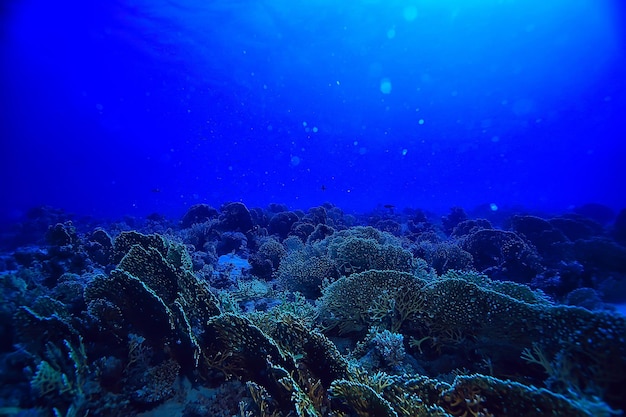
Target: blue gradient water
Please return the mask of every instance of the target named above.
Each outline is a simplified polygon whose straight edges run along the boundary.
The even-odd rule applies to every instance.
[[[301,209],[327,201],[349,210],[366,211],[382,204],[443,210],[455,205],[471,208],[482,204],[562,211],[591,201],[618,209],[626,207],[623,164],[626,159],[626,67],[624,11],[616,0],[503,1],[485,0],[341,1],[165,1],[161,0],[73,1],[14,0],[2,6],[0,139],[1,219],[12,220],[34,205],[46,204],[81,214],[114,216],[158,212],[179,217],[191,204],[204,202],[217,206],[234,199],[253,206],[277,202]]]

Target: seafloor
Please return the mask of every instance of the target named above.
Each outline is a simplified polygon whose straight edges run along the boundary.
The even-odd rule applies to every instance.
[[[598,416],[618,414],[626,408],[626,320],[618,306],[626,301],[626,209],[616,216],[603,206],[589,205],[565,215],[453,210],[441,218],[419,210],[398,211],[389,205],[363,215],[349,215],[330,203],[301,212],[278,204],[250,209],[235,201],[217,209],[204,204],[191,207],[181,220],[156,215],[112,221],[76,217],[47,207],[35,209],[1,236],[0,275],[0,416],[464,416]]]

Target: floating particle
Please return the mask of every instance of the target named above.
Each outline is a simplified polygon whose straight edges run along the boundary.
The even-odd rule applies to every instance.
[[[391,81],[387,78],[383,78],[380,83],[380,91],[384,94],[390,94],[392,87]]]
[[[417,7],[413,6],[408,6],[404,8],[403,12],[403,16],[406,21],[412,21],[416,19],[418,14],[418,12]]]

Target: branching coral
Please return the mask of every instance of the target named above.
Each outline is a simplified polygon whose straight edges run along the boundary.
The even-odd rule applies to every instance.
[[[327,256],[318,253],[309,247],[302,250],[292,251],[282,259],[277,274],[279,283],[285,288],[292,291],[298,291],[307,297],[312,298],[319,296],[320,292],[320,287],[325,280],[334,280],[339,276],[334,261]]]
[[[513,415],[523,417],[532,417],[540,415],[556,415],[576,417],[587,417],[603,415],[610,416],[610,408],[595,406],[596,411],[604,410],[604,414],[590,412],[586,403],[564,397],[544,389],[531,387],[515,382],[479,375],[469,375],[467,376],[458,376],[450,388],[441,392],[441,405],[452,415],[465,416],[500,416]]]
[[[89,393],[87,389],[87,382],[90,375],[90,371],[82,339],[79,339],[79,344],[75,347],[70,341],[66,340],[60,345],[49,342],[46,347],[44,358],[39,363],[30,384],[36,397],[52,405],[56,414],[61,413],[60,409],[67,408],[66,413],[80,413],[84,411]]]
[[[422,290],[426,284],[426,280],[405,272],[373,270],[341,278],[324,289],[322,296],[319,300],[320,318],[328,330],[337,327],[340,333],[360,332],[372,326],[377,325],[395,332],[399,330],[406,321],[421,313],[424,300]]]
[[[279,263],[278,281],[289,290],[305,290],[309,299],[321,295],[316,307],[298,292],[274,292],[262,281],[242,281],[222,300],[233,299],[233,312],[225,312],[208,283],[193,275],[190,255],[182,244],[160,236],[126,232],[117,237],[114,245],[119,265],[106,276],[88,277],[76,285],[86,282],[84,311],[77,311],[60,300],[44,296],[18,310],[14,317],[16,339],[30,354],[31,386],[40,403],[49,402],[57,414],[70,414],[95,397],[93,410],[103,409],[122,384],[129,391],[115,399],[120,405],[110,416],[130,405],[148,408],[171,397],[179,376],[193,376],[204,384],[220,383],[224,376],[240,380],[248,386],[254,403],[241,401],[241,416],[412,416],[465,417],[550,415],[556,413],[578,417],[612,412],[599,399],[617,399],[626,382],[625,319],[614,315],[554,304],[543,294],[520,284],[492,280],[478,273],[449,270],[447,261],[442,261],[440,277],[418,264],[401,239],[368,227],[325,233],[305,245],[288,237],[284,247],[273,238],[250,237],[250,251],[258,247],[272,267]],[[365,338],[360,356],[356,347],[350,363],[320,329],[344,342]],[[521,261],[519,241],[507,234],[499,234],[506,242],[501,247],[503,259]],[[267,310],[244,314],[235,304],[241,299],[258,299],[255,305]],[[452,369],[466,369],[465,374],[485,369],[480,361],[485,358],[492,378],[479,375],[449,376]],[[543,366],[548,374],[544,389],[537,389],[527,384],[540,384],[544,375],[536,369],[522,368],[524,361]],[[447,375],[438,379],[412,374],[412,366],[425,375]],[[362,365],[376,357],[376,366]],[[362,358],[360,370],[353,358]]]
[[[347,380],[338,380],[333,382],[330,389],[331,397],[335,399],[357,416],[362,417],[398,417],[391,403],[367,385]]]
[[[414,259],[411,253],[397,244],[382,244],[373,239],[350,236],[340,239],[334,235],[330,238],[334,240],[329,246],[329,253],[339,267],[340,272],[344,275],[348,275],[361,272],[372,269],[385,270],[394,270],[408,272],[412,271],[414,267]]]
[[[199,339],[203,348],[201,361],[207,366],[219,369],[229,375],[244,376],[250,380],[254,380],[264,374],[267,367],[266,363],[268,356],[274,363],[284,366],[288,360],[276,343],[245,317],[235,314],[225,313],[211,319],[204,327],[202,334]],[[255,381],[265,386],[267,381]]]

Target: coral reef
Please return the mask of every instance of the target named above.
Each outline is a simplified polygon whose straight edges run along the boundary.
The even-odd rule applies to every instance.
[[[622,233],[576,214],[546,219],[528,214],[512,216],[505,231],[482,219],[472,219],[458,207],[438,223],[420,211],[379,210],[364,216],[350,216],[330,204],[294,212],[281,205],[249,209],[242,203],[227,203],[217,210],[205,205],[192,206],[178,225],[159,215],[108,225],[86,226],[49,210],[38,211],[49,223],[28,218],[41,239],[2,255],[0,325],[0,411],[9,415],[74,416],[136,416],[163,409],[184,416],[440,416],[610,416],[626,408],[622,387],[626,384],[626,320],[609,302],[624,295],[605,289],[625,287],[624,247],[611,237]],[[591,207],[601,218],[605,211]]]

